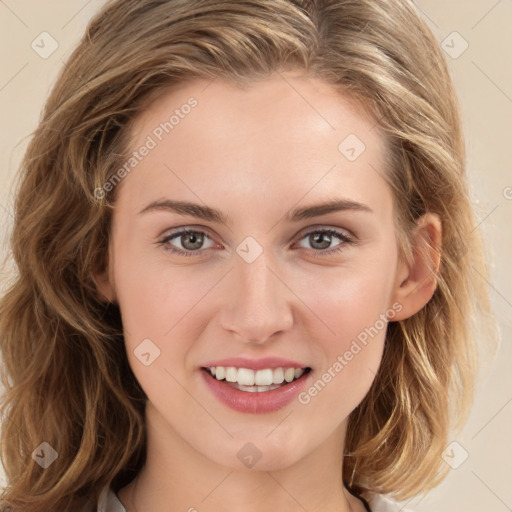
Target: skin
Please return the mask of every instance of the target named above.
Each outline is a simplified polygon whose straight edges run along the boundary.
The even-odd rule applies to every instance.
[[[146,410],[148,442],[147,463],[133,482],[117,493],[127,511],[202,510],[260,512],[264,510],[363,511],[363,503],[342,487],[342,459],[348,416],[367,394],[381,362],[385,338],[385,327],[308,403],[294,402],[276,412],[257,414],[235,412],[216,400],[204,383],[198,367],[209,360],[241,355],[254,358],[279,355],[311,366],[313,383],[347,350],[358,335],[398,303],[393,320],[405,319],[420,310],[434,294],[439,253],[429,246],[440,247],[441,227],[438,216],[426,213],[413,235],[414,261],[408,264],[399,257],[394,220],[392,191],[384,180],[385,141],[363,110],[324,82],[288,71],[242,89],[221,81],[195,80],[166,93],[153,103],[133,124],[132,150],[139,148],[156,127],[193,95],[199,104],[119,183],[106,269],[95,276],[101,296],[120,305],[127,353],[134,373],[149,398]],[[161,210],[139,213],[148,203],[166,198],[194,202],[221,210],[228,218],[227,224]],[[292,223],[283,218],[291,210],[337,198],[349,199],[369,206],[372,211],[340,211]],[[166,245],[196,253],[189,257],[169,253],[158,241],[181,226],[204,231],[203,243],[179,236]],[[356,134],[367,148],[355,161],[349,161],[337,148],[348,134]],[[133,353],[142,340],[149,338],[160,349],[160,356],[146,367]],[[252,236],[264,251],[253,263],[247,263],[235,250],[247,236]],[[262,455],[252,469],[243,466],[236,453],[250,440]],[[330,244],[314,236],[318,228],[331,228],[353,235],[355,242],[349,245],[333,235]],[[343,244],[342,252],[313,256],[314,250],[325,251]]]

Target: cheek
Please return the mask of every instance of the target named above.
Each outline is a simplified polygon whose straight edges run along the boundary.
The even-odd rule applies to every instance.
[[[324,367],[329,368],[344,355],[347,362],[344,375],[365,369],[378,369],[385,333],[385,324],[380,317],[386,312],[391,291],[392,277],[393,251],[387,247],[387,251],[379,250],[379,258],[369,255],[349,258],[337,267],[309,263],[283,273],[282,278],[301,300],[291,305],[297,313],[297,319],[304,328],[303,338],[309,339]],[[141,363],[134,360],[134,352],[143,340],[150,339],[161,352],[157,365],[177,369],[187,363],[187,353],[221,308],[238,300],[235,292],[239,287],[229,288],[231,280],[226,267],[188,264],[170,266],[165,259],[152,260],[133,247],[115,262],[115,280],[123,321],[127,351],[135,367]],[[180,343],[170,342],[179,337]]]
[[[138,257],[133,252],[133,258],[126,258],[123,262],[119,261],[118,271],[116,277],[117,293],[122,316],[125,343],[128,359],[134,375],[152,402],[159,403],[164,410],[171,401],[174,407],[183,408],[190,402],[190,396],[179,383],[185,382],[187,357],[193,342],[197,337],[195,331],[197,324],[197,307],[201,299],[216,281],[205,276],[200,280],[186,279],[186,269],[163,269]]]
[[[312,311],[318,312],[317,329],[310,325],[310,333],[317,332],[315,345],[322,364],[315,375],[315,385],[303,397],[302,403],[306,404],[309,400],[316,401],[316,407],[325,408],[326,415],[333,403],[338,404],[338,412],[341,419],[345,417],[359,404],[369,390],[377,372],[381,361],[388,322],[386,316],[393,317],[393,308],[389,302],[392,290],[392,273],[388,271],[394,261],[391,253],[387,259],[383,253],[380,260],[366,261],[365,266],[340,269],[334,274],[324,279],[319,272],[314,281],[315,287],[311,288],[309,297]]]
[[[194,271],[191,267],[177,267],[171,268],[160,263],[150,262],[135,258],[125,260],[124,264],[120,264],[116,276],[117,291],[120,305],[123,316],[123,326],[131,338],[144,337],[153,337],[162,340],[172,336],[172,332],[180,329],[181,325],[189,322],[190,315],[194,313],[194,309],[208,292],[212,290],[219,278],[211,273]]]
[[[392,266],[393,258],[384,256],[379,259],[366,259],[364,264],[356,264],[338,269],[328,274],[319,269],[315,276],[311,277],[307,301],[311,308],[317,315],[319,322],[329,327],[330,336],[325,336],[326,344],[330,351],[344,349],[349,342],[367,329],[375,325],[380,332],[384,328],[382,317],[390,306],[389,302],[392,295],[393,275],[389,270]],[[305,288],[302,293],[307,294]]]
[[[158,262],[148,260],[134,251],[126,251],[130,255],[116,261],[115,281],[128,343],[132,346],[145,338],[160,340],[162,344],[185,326],[199,333],[208,321],[208,316],[213,317],[219,306],[237,300],[232,293],[236,291],[227,288],[230,279],[224,267],[201,267],[191,264],[170,267],[163,259]],[[315,330],[322,335],[329,354],[343,349],[366,328],[373,326],[388,306],[391,289],[391,272],[393,255],[389,252],[388,257],[367,258],[337,267],[315,266],[311,264],[285,273],[282,278],[303,302],[294,306],[303,312],[302,321],[306,318],[312,329],[312,323],[318,324]],[[219,293],[227,294],[220,301]],[[222,277],[227,277],[227,282],[221,283]],[[315,315],[307,314],[308,309]]]

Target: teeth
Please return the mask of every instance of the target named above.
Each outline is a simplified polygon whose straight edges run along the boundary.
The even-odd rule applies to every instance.
[[[253,386],[255,383],[255,376],[254,371],[249,369],[243,368],[239,368],[237,374],[236,382],[241,385],[248,386]]]
[[[287,382],[291,382],[295,377],[295,372],[294,368],[287,368],[285,372],[284,373],[284,380]]]
[[[231,367],[223,367],[219,366],[209,368],[211,375],[218,380],[225,380],[229,383],[237,384],[236,388],[251,392],[256,391],[267,391],[278,387],[285,382],[288,383],[300,377],[304,374],[304,369],[291,367],[287,368],[278,367],[274,369],[268,368],[255,371],[251,369]]]
[[[236,384],[231,384],[233,388],[234,387],[240,390],[250,392],[263,392],[279,388],[280,387],[279,385],[265,386],[245,386],[241,385],[234,383]]]
[[[284,380],[284,372],[283,368],[276,368],[273,373],[273,378],[272,383],[277,384],[281,384]]]
[[[227,367],[225,370],[225,378],[227,382],[236,382],[237,380],[237,369],[234,367]]]
[[[261,370],[257,370],[255,374],[255,384],[259,386],[267,386],[272,384],[273,382],[273,370],[271,369],[265,369]]]

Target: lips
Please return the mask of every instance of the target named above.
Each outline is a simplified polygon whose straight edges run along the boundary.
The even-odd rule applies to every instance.
[[[247,413],[263,413],[275,411],[289,404],[305,386],[310,377],[311,368],[295,361],[279,358],[266,358],[255,360],[240,357],[207,362],[200,369],[205,383],[210,391],[220,402],[234,410]]]

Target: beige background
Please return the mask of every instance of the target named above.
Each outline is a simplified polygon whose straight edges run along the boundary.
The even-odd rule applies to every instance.
[[[461,435],[454,439],[457,443],[447,460],[460,462],[467,451],[468,457],[457,469],[452,469],[446,481],[422,500],[412,500],[407,506],[419,512],[478,512],[482,511],[503,512],[512,509],[512,377],[511,337],[512,299],[512,281],[509,263],[512,246],[511,226],[512,216],[512,175],[511,171],[512,123],[512,30],[512,2],[508,0],[420,0],[416,5],[446,51],[451,54],[448,59],[463,105],[472,190],[481,226],[488,241],[488,250],[492,263],[491,295],[503,338],[500,350],[482,381],[470,420]],[[0,257],[6,252],[5,236],[12,219],[12,183],[27,137],[36,126],[43,103],[62,64],[81,35],[89,18],[104,1],[100,0],[16,0],[2,0],[0,4],[0,39],[1,43],[0,98],[1,119],[0,170]],[[30,45],[44,30],[58,42],[58,49],[46,59],[41,58]],[[4,285],[8,276],[2,275]]]

